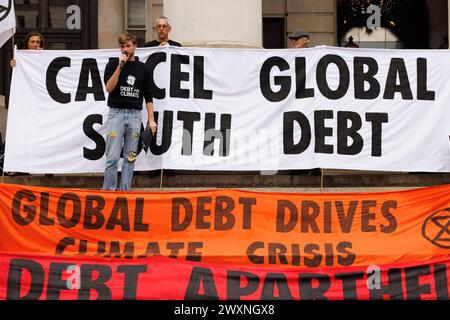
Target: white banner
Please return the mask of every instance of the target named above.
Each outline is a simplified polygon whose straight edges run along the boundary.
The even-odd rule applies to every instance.
[[[0,0],[0,48],[11,38],[15,31],[16,21],[14,6],[13,0]]]
[[[416,172],[450,172],[450,53],[446,50],[384,50],[323,47],[295,50],[177,48],[171,47],[137,49],[137,55],[152,69],[154,76],[154,106],[157,113],[158,132],[148,153],[140,151],[135,170],[166,169],[208,170],[267,170],[325,168]],[[35,173],[66,173],[99,172],[104,171],[105,125],[108,110],[103,82],[104,70],[109,58],[119,56],[119,50],[85,50],[81,51],[19,51],[13,77],[7,128],[5,170]]]

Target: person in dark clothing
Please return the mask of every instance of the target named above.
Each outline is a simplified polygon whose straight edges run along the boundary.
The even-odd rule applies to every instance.
[[[355,39],[351,36],[350,35],[348,43],[343,47],[352,48],[359,48],[359,45],[357,44],[353,41]]]
[[[182,45],[178,42],[169,39],[169,34],[171,31],[171,24],[168,18],[164,16],[160,16],[155,22],[154,30],[157,35],[157,39],[146,43],[143,47],[152,47],[163,46],[168,45],[181,47]],[[174,170],[165,170],[165,176],[174,176],[176,171]],[[161,172],[160,171],[152,171],[148,173],[151,177],[157,175]],[[162,170],[161,173],[162,175]]]
[[[156,20],[154,29],[157,34],[157,39],[146,43],[143,47],[151,47],[169,45],[181,47],[181,44],[175,41],[169,39],[169,34],[171,30],[171,25],[169,20],[167,17],[161,16],[163,17],[160,17]]]
[[[138,153],[138,145],[140,134],[142,118],[142,104],[145,97],[148,119],[148,124],[154,136],[157,126],[154,120],[151,86],[151,74],[149,68],[135,56],[136,42],[136,36],[124,32],[118,39],[121,51],[119,59],[112,59],[105,68],[104,81],[106,85],[106,89],[109,94],[107,104],[109,108],[108,118],[106,124],[107,128],[106,151],[106,166],[103,186],[103,190],[116,190],[117,184],[117,171],[120,154],[123,148],[123,161],[121,178],[119,190],[130,191],[133,176],[134,166]]]

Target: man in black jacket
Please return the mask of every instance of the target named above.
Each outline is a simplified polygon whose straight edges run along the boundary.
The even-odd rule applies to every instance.
[[[154,29],[157,34],[157,40],[155,40],[148,42],[143,46],[147,47],[151,47],[168,45],[177,46],[181,47],[181,44],[175,41],[169,39],[169,34],[171,30],[171,25],[169,20],[167,17],[161,16],[163,17],[160,17],[156,20]]]
[[[134,164],[138,155],[138,148],[142,119],[142,109],[143,101],[145,97],[148,116],[148,124],[153,134],[155,134],[157,125],[154,120],[151,86],[151,74],[148,67],[135,56],[136,42],[136,37],[128,33],[124,33],[118,37],[121,53],[119,59],[111,59],[105,68],[104,81],[106,85],[106,89],[109,94],[107,103],[109,108],[108,118],[106,124],[107,128],[106,151],[106,165],[103,190],[117,190],[117,170],[121,152],[123,148],[123,161],[121,178],[119,190],[130,191],[133,176]]]

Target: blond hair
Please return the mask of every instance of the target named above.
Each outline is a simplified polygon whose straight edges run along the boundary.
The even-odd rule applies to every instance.
[[[130,33],[124,33],[118,36],[118,42],[120,45],[124,45],[126,42],[131,41],[135,46],[137,42],[137,37]]]

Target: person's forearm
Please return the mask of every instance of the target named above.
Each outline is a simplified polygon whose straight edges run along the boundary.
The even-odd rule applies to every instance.
[[[146,103],[146,104],[148,116],[148,120],[149,124],[151,122],[155,122],[154,119],[153,103],[151,102],[150,102]]]
[[[107,82],[106,85],[106,90],[109,94],[110,93],[114,90],[117,85],[119,77],[121,70],[120,66],[118,66],[113,74]]]
[[[157,129],[157,125],[155,121],[154,120],[153,107],[153,103],[151,102],[146,103],[146,104],[148,116],[148,125],[153,135],[155,134]]]

